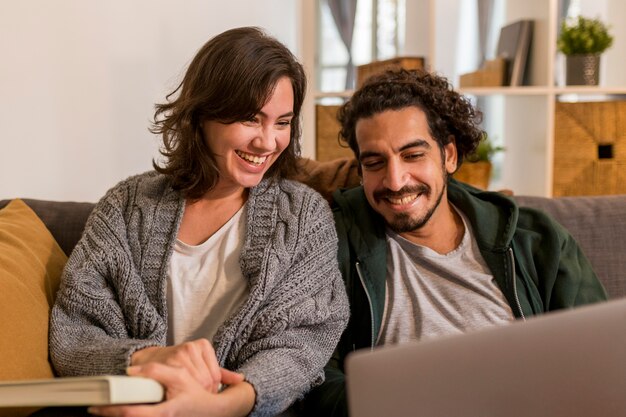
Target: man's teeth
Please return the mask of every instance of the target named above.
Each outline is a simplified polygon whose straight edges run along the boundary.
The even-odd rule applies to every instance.
[[[406,196],[401,198],[397,198],[387,197],[388,201],[395,205],[402,205],[407,204],[416,199],[417,198],[417,194],[413,194],[413,195]]]
[[[259,165],[260,165],[266,161],[267,157],[268,156],[265,156],[261,157],[250,154],[244,153],[240,151],[236,151],[237,155],[241,157],[243,159],[254,164]]]

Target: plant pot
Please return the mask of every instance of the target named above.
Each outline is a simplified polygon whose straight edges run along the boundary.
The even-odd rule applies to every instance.
[[[469,184],[477,188],[485,190],[488,188],[490,179],[492,164],[488,161],[483,161],[471,162],[465,161],[457,171],[452,176],[459,181]]]
[[[599,85],[599,78],[600,54],[576,54],[566,56],[566,85]]]

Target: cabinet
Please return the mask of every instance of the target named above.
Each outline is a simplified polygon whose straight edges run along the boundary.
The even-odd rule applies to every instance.
[[[626,98],[626,72],[622,69],[626,61],[626,30],[623,24],[626,20],[626,3],[621,0],[571,0],[570,4],[585,16],[599,17],[610,25],[614,40],[613,46],[602,55],[600,86],[594,87],[563,86],[564,61],[556,49],[557,32],[561,21],[558,0],[495,0],[493,11],[500,27],[520,19],[531,19],[535,22],[529,63],[530,85],[518,87],[476,88],[464,88],[460,91],[478,103],[485,116],[485,128],[491,137],[500,142],[506,149],[495,162],[498,172],[490,188],[508,188],[518,195],[530,195],[549,196],[553,195],[553,180],[559,173],[554,171],[555,145],[555,106],[558,101],[593,101]],[[429,68],[446,76],[458,88],[459,74],[477,69],[468,67],[463,54],[468,50],[475,50],[476,39],[466,34],[469,20],[478,21],[477,16],[467,12],[470,3],[475,11],[475,2],[466,0],[429,0],[430,20],[428,63]],[[497,43],[498,31],[493,34]]]

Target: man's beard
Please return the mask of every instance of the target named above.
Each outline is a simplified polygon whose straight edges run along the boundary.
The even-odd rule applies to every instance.
[[[397,233],[401,233],[410,232],[422,228],[430,219],[440,204],[444,194],[447,189],[447,181],[444,180],[442,189],[434,203],[423,216],[416,218],[412,218],[410,214],[406,213],[396,213],[392,219],[386,219],[388,227]],[[428,197],[432,192],[430,187],[424,184],[420,184],[422,185],[405,187],[397,192],[392,192],[388,190],[376,192],[374,197],[378,199],[382,198],[391,197],[397,198],[409,194],[416,194]]]

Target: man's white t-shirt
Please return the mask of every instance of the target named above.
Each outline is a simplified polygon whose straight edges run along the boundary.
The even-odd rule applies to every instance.
[[[381,345],[402,343],[408,341],[423,340],[444,335],[459,333],[494,325],[513,322],[514,318],[512,310],[482,256],[470,224],[463,213],[457,210],[463,220],[465,231],[460,245],[448,254],[440,254],[429,248],[412,243],[393,231],[387,229],[387,245],[388,249],[387,264],[386,296],[383,321],[377,343]]]

